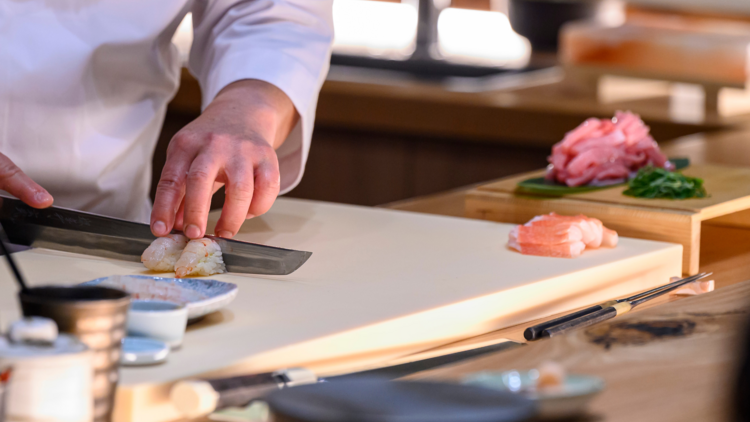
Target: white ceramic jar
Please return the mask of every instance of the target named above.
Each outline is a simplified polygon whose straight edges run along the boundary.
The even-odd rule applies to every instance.
[[[0,367],[12,366],[12,373],[6,393],[6,422],[89,422],[93,420],[93,399],[92,390],[93,368],[93,354],[87,347],[73,336],[61,334],[51,343],[12,343],[8,338],[0,336]]]

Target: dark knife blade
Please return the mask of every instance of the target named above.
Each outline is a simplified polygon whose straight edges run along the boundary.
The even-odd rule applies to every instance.
[[[213,236],[205,236],[217,242],[221,248],[227,271],[253,274],[276,275],[289,275],[304,264],[311,256],[312,252],[293,250],[226,239]]]
[[[0,219],[5,227],[9,241],[15,244],[138,262],[142,253],[156,238],[151,232],[150,225],[58,207],[51,207],[44,209],[33,209],[19,200],[0,195]],[[223,258],[229,272],[270,275],[286,275],[293,272],[306,262],[312,253],[206,236],[216,241],[222,249]]]

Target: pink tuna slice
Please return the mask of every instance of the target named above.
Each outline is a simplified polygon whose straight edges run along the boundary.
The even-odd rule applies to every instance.
[[[574,258],[580,256],[580,255],[586,247],[584,243],[579,241],[552,245],[522,244],[517,243],[514,239],[509,240],[509,247],[517,250],[524,255],[530,255],[561,258]]]

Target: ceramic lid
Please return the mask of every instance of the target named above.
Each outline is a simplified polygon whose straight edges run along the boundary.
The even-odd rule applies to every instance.
[[[81,353],[88,350],[87,346],[81,342],[74,336],[66,334],[59,334],[54,342],[46,344],[42,343],[26,343],[28,342],[15,343],[11,342],[7,337],[0,336],[0,358],[13,359],[31,359],[41,357],[61,356]]]
[[[127,366],[133,366],[150,365],[166,361],[170,351],[170,347],[164,342],[154,339],[139,337],[126,337],[122,342],[122,351],[121,364]]]

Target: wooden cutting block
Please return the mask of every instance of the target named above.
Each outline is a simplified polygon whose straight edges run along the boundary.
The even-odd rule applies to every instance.
[[[743,23],[726,23],[716,28],[702,28],[658,26],[643,22],[629,23],[613,27],[590,22],[578,22],[565,26],[560,35],[560,61],[571,68],[594,68],[603,73],[666,80],[744,88],[750,76],[748,65],[750,41],[750,25]]]
[[[655,17],[629,17],[627,23],[615,27],[587,21],[575,22],[567,25],[561,30],[559,59],[565,68],[566,77],[565,84],[582,95],[597,99],[599,95],[599,80],[601,76],[609,75],[633,78],[661,80],[701,85],[705,94],[704,109],[709,114],[719,113],[719,94],[723,87],[746,89],[750,74],[750,26],[747,22],[689,19],[667,14]]]
[[[681,272],[681,245],[623,238],[617,248],[588,251],[576,259],[547,258],[521,255],[505,246],[511,226],[492,222],[280,198],[269,213],[246,222],[237,239],[314,252],[308,263],[289,276],[216,275],[212,278],[238,284],[240,294],[226,309],[189,328],[181,349],[173,352],[165,364],[150,367],[122,368],[116,404],[115,422],[150,422],[171,420],[179,417],[167,399],[170,384],[177,380],[202,375],[235,375],[302,365],[317,371],[336,361],[351,361],[376,354],[406,354],[657,286]],[[149,274],[140,264],[43,250],[31,250],[15,255],[31,284],[75,283],[115,274]],[[9,271],[0,271],[0,309],[17,309],[14,284]]]
[[[671,242],[682,244],[684,249],[683,268],[688,274],[696,274],[699,268],[701,224],[712,224],[745,227],[750,226],[750,168],[709,165],[692,165],[682,172],[687,175],[704,179],[709,198],[678,200],[635,198],[621,194],[627,188],[622,186],[559,197],[526,194],[517,192],[517,184],[524,180],[544,176],[544,170],[506,178],[480,186],[468,192],[466,199],[466,217],[518,224],[524,223],[537,215],[555,212],[568,215],[582,214],[602,220],[605,225],[617,231],[622,236]]]

